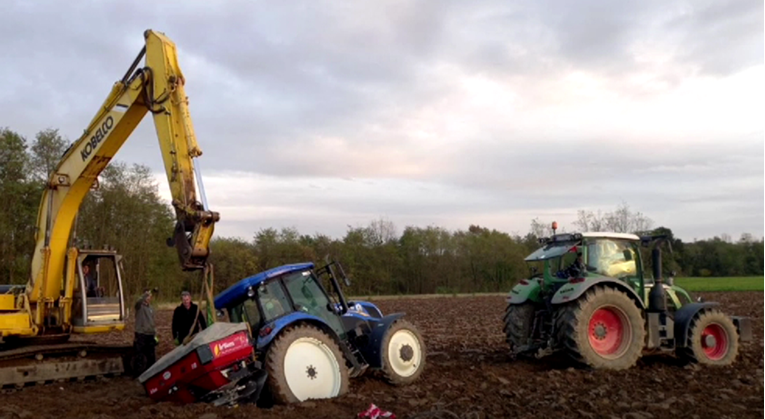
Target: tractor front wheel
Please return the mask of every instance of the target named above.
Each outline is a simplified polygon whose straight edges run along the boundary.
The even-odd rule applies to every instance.
[[[720,366],[732,364],[738,355],[739,345],[738,332],[731,319],[719,310],[713,309],[701,312],[696,315],[690,324],[685,347],[679,349],[679,356],[686,361],[695,362],[707,365],[715,365]]]
[[[321,399],[337,397],[348,392],[349,374],[344,357],[336,341],[326,333],[313,326],[302,324],[289,327],[280,334],[271,345],[266,356],[266,367],[268,374],[268,385],[276,403],[285,404],[301,402],[310,399]]]
[[[646,333],[641,309],[625,293],[613,288],[599,286],[587,291],[584,296],[562,308],[557,319],[559,333],[558,337],[568,355],[576,361],[597,369],[621,370],[634,366],[642,353]]]
[[[416,381],[424,369],[426,358],[426,348],[420,333],[414,325],[402,318],[394,321],[385,333],[381,344],[382,366],[382,374],[387,382],[394,385],[405,385]]]

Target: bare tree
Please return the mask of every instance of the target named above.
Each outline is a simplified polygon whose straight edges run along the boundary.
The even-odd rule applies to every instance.
[[[651,229],[653,224],[652,220],[640,212],[633,212],[626,202],[622,202],[614,211],[603,213],[600,210],[596,213],[590,210],[579,210],[577,213],[578,217],[574,224],[583,231],[610,231],[624,233],[632,233],[644,231]]]
[[[577,219],[573,224],[582,231],[604,231],[607,225],[606,218],[599,209],[596,215],[593,211],[578,210],[577,215]]]
[[[365,230],[366,236],[370,244],[379,245],[389,243],[397,240],[398,238],[395,225],[392,221],[381,218],[380,219],[371,221],[369,225]]]

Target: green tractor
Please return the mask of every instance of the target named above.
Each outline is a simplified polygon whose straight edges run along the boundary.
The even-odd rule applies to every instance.
[[[752,340],[751,318],[725,315],[714,302],[693,301],[687,292],[673,283],[674,272],[665,283],[661,271],[661,244],[668,243],[666,235],[639,237],[633,233],[584,233],[557,234],[539,241],[543,245],[524,260],[531,265],[532,276],[520,281],[510,292],[504,318],[504,331],[513,357],[534,355],[537,359],[561,351],[578,364],[600,369],[626,369],[632,367],[642,355],[654,353],[671,353],[686,361],[712,365],[729,365],[737,358],[740,342]],[[651,279],[644,271],[640,247],[652,245],[653,274]]]

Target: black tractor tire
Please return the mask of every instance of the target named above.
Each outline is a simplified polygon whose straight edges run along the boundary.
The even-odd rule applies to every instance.
[[[702,310],[694,316],[690,323],[685,347],[678,348],[678,357],[687,362],[716,366],[724,366],[731,365],[738,356],[739,348],[739,337],[737,329],[730,317],[716,309]]]
[[[382,359],[381,373],[385,381],[394,386],[402,386],[410,384],[416,381],[425,369],[427,352],[425,343],[419,330],[409,321],[402,319],[397,319],[390,326],[383,337],[380,348]],[[391,343],[398,348],[390,348]]]
[[[510,348],[511,354],[516,355],[518,349],[528,345],[530,341],[531,329],[533,325],[535,310],[534,304],[530,302],[520,304],[515,304],[509,303],[506,308],[505,314],[503,319],[504,325],[505,339]]]
[[[633,367],[642,354],[645,343],[646,331],[642,309],[625,293],[612,287],[602,286],[595,286],[578,299],[560,308],[556,321],[557,339],[567,355],[576,362],[597,369],[623,370]]]
[[[296,368],[295,359],[286,361],[289,350],[295,343],[307,340],[315,345],[319,350],[318,354],[322,354],[328,357],[332,368],[336,368],[334,373],[339,375],[338,389],[335,393],[325,397],[308,397],[312,398],[329,398],[338,397],[348,392],[349,384],[349,373],[345,359],[336,341],[326,333],[313,325],[302,324],[289,326],[276,337],[270,346],[265,357],[265,364],[268,375],[267,384],[274,402],[278,404],[285,404],[298,403],[308,399],[303,400],[295,393],[296,389],[291,388],[286,375],[287,362],[291,363],[290,368]],[[301,358],[302,363],[297,365],[302,369],[305,365],[306,377],[311,380],[321,374],[333,373],[329,371],[323,371],[312,364],[312,359]],[[311,385],[310,381],[303,381],[304,384]]]

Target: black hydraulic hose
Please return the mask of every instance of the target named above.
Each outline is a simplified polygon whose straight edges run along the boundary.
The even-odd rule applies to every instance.
[[[122,83],[126,85],[131,75],[135,69],[138,65],[139,61],[143,58],[146,52],[146,46],[144,45],[136,58],[129,68],[126,73],[122,79]]]

